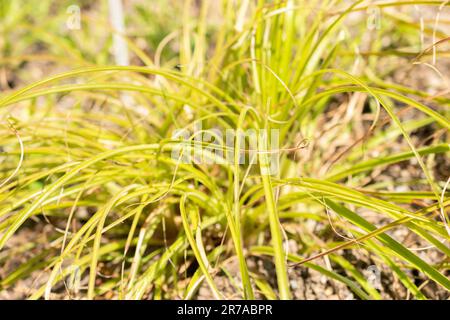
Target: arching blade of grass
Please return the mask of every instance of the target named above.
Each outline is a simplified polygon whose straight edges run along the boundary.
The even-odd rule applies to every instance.
[[[371,170],[378,166],[387,165],[391,164],[396,163],[410,159],[415,156],[413,152],[409,151],[394,155],[390,155],[385,157],[381,157],[377,159],[373,159],[354,165],[350,168],[330,175],[326,178],[331,181],[336,181],[344,178],[347,176]],[[417,150],[418,154],[422,156],[430,154],[434,154],[445,153],[450,151],[450,146],[447,144],[439,144],[441,145],[436,145],[422,148]]]
[[[437,270],[414,254],[397,241],[385,234],[379,234],[377,237],[384,245],[396,253],[398,256],[407,261],[426,274],[432,279],[449,290],[450,290],[450,280]],[[333,210],[361,228],[368,232],[373,231],[376,229],[375,227],[357,214],[338,204],[330,200],[325,200],[326,204]]]
[[[213,279],[210,273],[209,264],[204,247],[201,243],[201,230],[199,224],[199,214],[197,210],[190,208],[186,208],[186,203],[187,195],[184,195],[181,199],[180,206],[180,210],[185,232],[191,248],[193,251],[202,272],[216,299],[221,299],[222,296],[217,288]],[[193,221],[193,227],[191,227],[189,220]],[[193,229],[195,233],[195,238],[191,229]],[[188,217],[188,211],[190,214],[190,220]]]

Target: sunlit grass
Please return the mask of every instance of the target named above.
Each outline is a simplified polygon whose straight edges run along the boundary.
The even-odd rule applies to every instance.
[[[25,257],[0,278],[0,290],[10,290],[20,280],[33,278],[28,298],[52,298],[55,292],[73,298],[165,299],[176,298],[196,299],[200,287],[206,287],[211,298],[268,299],[293,299],[293,273],[298,268],[308,268],[346,286],[359,299],[380,299],[384,297],[366,277],[361,266],[355,265],[342,254],[344,249],[364,253],[378,269],[387,268],[414,299],[429,298],[410,270],[416,270],[443,290],[450,290],[449,270],[448,181],[434,174],[442,158],[448,157],[449,99],[445,92],[436,94],[392,81],[392,75],[403,66],[433,65],[433,60],[449,57],[441,41],[434,50],[415,48],[411,59],[404,59],[400,49],[383,50],[383,39],[391,37],[412,47],[424,31],[442,41],[434,20],[423,27],[411,21],[393,32],[391,24],[402,16],[383,15],[378,27],[368,30],[367,22],[374,6],[364,1],[222,1],[215,3],[186,1],[172,10],[183,13],[173,28],[167,20],[167,37],[142,50],[135,36],[128,37],[132,66],[113,66],[109,51],[110,43],[95,42],[99,37],[93,26],[110,32],[104,3],[83,17],[81,29],[64,33],[57,30],[67,16],[64,10],[41,24],[25,19],[35,8],[27,2],[19,14],[15,4],[3,5],[2,34],[28,31],[17,40],[4,37],[0,67],[16,75],[17,87],[4,89],[0,98],[1,135],[0,190],[0,269],[14,257]],[[248,149],[249,142],[236,137],[231,164],[210,150],[204,163],[184,163],[172,155],[178,145],[173,136],[176,129],[191,129],[201,120],[203,134],[230,129],[279,130],[278,173],[266,174],[267,141],[258,139],[255,162],[239,164],[240,151]],[[428,250],[436,250],[440,263],[431,262],[392,233],[401,226]],[[441,1],[390,1],[376,7],[397,9],[417,5],[442,10],[450,5]],[[266,277],[253,261],[268,258],[274,264],[273,280]],[[390,175],[392,166],[406,163],[415,170],[400,177]],[[236,291],[232,297],[224,295],[216,278],[224,276]],[[139,18],[129,28],[145,33],[145,26]],[[24,48],[46,43],[44,52],[28,52]],[[50,2],[45,1],[38,16],[50,16]],[[23,231],[36,233],[30,241],[19,241]],[[325,228],[321,234],[307,227],[312,221]],[[43,67],[39,80],[25,72]],[[206,147],[196,143],[194,132],[190,152]],[[152,16],[154,12],[140,8],[141,17]],[[424,142],[417,131],[431,130]],[[367,57],[354,48],[367,47]],[[391,60],[390,72],[381,66]],[[293,251],[291,242],[299,244]]]

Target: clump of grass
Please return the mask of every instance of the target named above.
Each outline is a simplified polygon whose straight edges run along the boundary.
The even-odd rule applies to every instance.
[[[436,43],[432,50],[413,50],[416,56],[397,50],[383,51],[382,44],[395,17],[384,16],[375,30],[367,30],[366,15],[369,8],[396,9],[409,5],[448,6],[439,1],[384,2],[375,7],[361,0],[352,4],[331,1],[221,1],[219,7],[206,0],[195,10],[192,0],[183,3],[181,27],[168,34],[157,48],[141,49],[130,36],[128,43],[134,60],[132,66],[111,66],[107,46],[101,48],[91,39],[83,45],[92,21],[85,20],[79,34],[56,35],[43,28],[34,30],[20,17],[2,25],[3,33],[22,23],[32,34],[23,41],[32,46],[47,40],[48,55],[16,53],[1,60],[4,68],[18,69],[17,62],[53,61],[52,67],[70,69],[2,94],[0,101],[2,146],[0,198],[0,261],[5,269],[14,256],[29,257],[2,277],[0,287],[6,291],[21,279],[33,278],[29,298],[52,298],[54,292],[74,298],[167,299],[197,297],[199,288],[206,285],[212,298],[226,298],[216,279],[223,276],[234,286],[236,298],[293,299],[293,274],[300,266],[320,273],[331,281],[340,282],[361,299],[380,299],[383,295],[343,253],[346,249],[366,255],[381,270],[387,269],[415,299],[427,299],[424,288],[431,280],[440,289],[449,290],[448,267],[448,178],[437,178],[434,169],[448,154],[448,97],[388,81],[397,65],[388,74],[379,67],[382,63],[430,64],[430,60],[445,56]],[[280,134],[259,137],[253,150],[249,139],[234,138],[234,149],[228,149],[223,140],[208,149],[195,138],[228,130],[263,130]],[[427,261],[394,234],[400,227],[428,250],[436,250],[440,262]],[[269,258],[274,265],[274,281],[265,277],[254,261]],[[396,30],[392,37],[410,37],[421,32],[420,25],[408,21],[407,27]],[[175,158],[180,145],[173,133],[184,128],[192,142]],[[389,169],[405,162],[415,169],[400,180]],[[27,231],[35,236],[30,242],[11,241]],[[279,171],[267,173],[268,158],[277,160]],[[418,141],[418,130],[432,130],[425,142]],[[280,147],[272,151],[267,142],[274,138]],[[58,16],[46,23],[53,27],[64,19]],[[425,283],[413,278],[412,270],[417,270]],[[15,45],[5,38],[4,48],[14,49]],[[203,152],[203,162],[195,158],[197,150]],[[312,223],[323,229],[319,232],[307,226]],[[367,54],[354,49],[368,45]],[[223,159],[230,151],[233,162]],[[203,130],[192,130],[200,122]],[[238,164],[242,155],[247,163]]]

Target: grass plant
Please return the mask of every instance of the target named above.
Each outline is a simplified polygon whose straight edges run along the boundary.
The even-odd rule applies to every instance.
[[[337,1],[265,0],[175,1],[170,10],[181,15],[173,21],[155,21],[153,9],[139,4],[126,11],[130,66],[115,66],[110,51],[112,44],[105,0],[91,8],[81,7],[81,29],[61,30],[67,18],[64,5],[40,0],[39,12],[32,1],[1,1],[1,41],[0,74],[17,82],[1,80],[0,113],[0,270],[0,290],[7,291],[29,278],[27,298],[195,299],[205,289],[210,298],[267,299],[295,299],[298,270],[309,270],[350,290],[357,299],[383,299],[385,294],[364,275],[370,264],[381,270],[383,279],[394,281],[408,293],[403,298],[425,299],[434,297],[426,286],[449,292],[449,161],[449,91],[429,92],[426,87],[395,82],[395,76],[423,69],[445,82],[449,72],[438,68],[435,61],[448,61],[448,36],[438,27],[449,23],[444,18],[419,23],[393,12],[419,7],[441,12],[449,9],[449,1]],[[221,140],[214,148],[195,139],[230,130],[266,130],[280,135],[259,137],[254,151],[249,140],[236,135],[231,151]],[[172,156],[180,145],[173,132],[183,129],[190,131],[189,146],[178,158]],[[280,170],[267,175],[268,161],[275,153]],[[272,266],[269,277],[260,267],[262,260]],[[233,288],[233,295],[223,292],[223,281]],[[267,142],[274,138],[280,147],[273,151]],[[430,47],[421,42],[421,36],[434,40]],[[351,256],[363,256],[365,263],[354,263]],[[433,251],[434,261],[423,254]],[[234,161],[223,159],[229,151]],[[194,156],[201,149],[202,162]],[[156,1],[154,6],[163,6],[165,1]],[[200,122],[202,131],[193,129]]]

